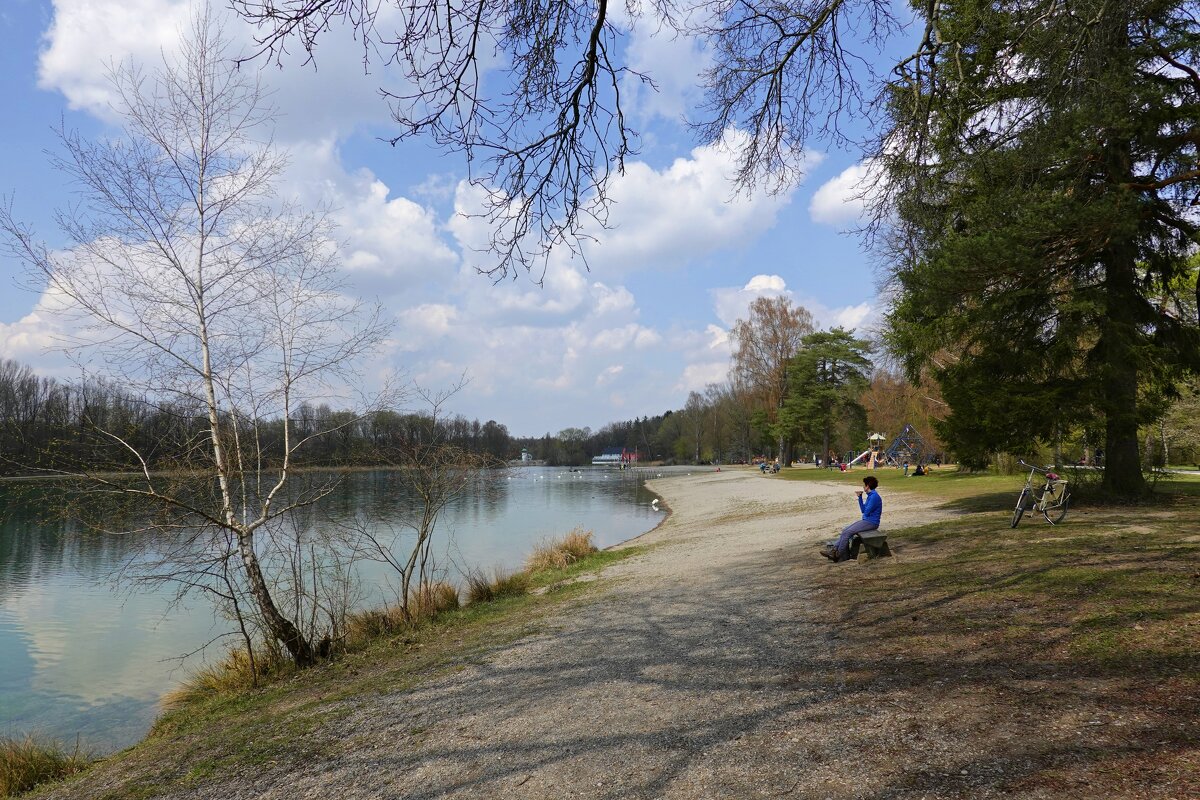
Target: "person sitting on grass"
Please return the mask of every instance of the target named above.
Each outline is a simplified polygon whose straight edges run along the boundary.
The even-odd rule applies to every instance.
[[[877,491],[878,481],[875,476],[868,476],[863,479],[866,496],[864,500],[864,490],[855,491],[862,516],[860,520],[850,524],[843,529],[835,545],[825,547],[820,553],[836,563],[849,560],[850,543],[855,534],[877,529],[880,523],[882,511],[882,500]]]

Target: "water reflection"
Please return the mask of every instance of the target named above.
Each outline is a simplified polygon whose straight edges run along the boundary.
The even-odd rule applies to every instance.
[[[103,751],[118,748],[140,739],[155,716],[157,699],[203,656],[178,659],[227,630],[201,598],[188,605],[170,607],[171,590],[131,591],[114,584],[113,575],[125,564],[154,552],[156,542],[149,536],[104,536],[85,534],[69,521],[47,519],[45,512],[62,503],[49,488],[0,486],[0,695],[0,735],[35,730]],[[567,471],[548,467],[497,473],[480,479],[442,515],[438,563],[451,567],[518,567],[536,541],[579,527],[592,530],[602,547],[648,531],[658,520],[640,475],[604,470]],[[396,471],[368,471],[346,474],[319,514],[307,515],[304,525],[342,524],[361,518],[398,527],[414,505]],[[359,572],[371,602],[385,595],[391,576],[380,564],[363,564]],[[320,482],[330,476],[316,474],[305,479]]]

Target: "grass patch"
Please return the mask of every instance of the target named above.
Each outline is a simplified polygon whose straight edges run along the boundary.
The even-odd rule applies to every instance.
[[[1200,677],[1200,503],[1190,482],[1166,481],[1154,496],[1137,506],[1089,506],[1071,511],[1057,527],[1035,517],[1010,529],[1008,503],[989,511],[968,513],[923,527],[888,530],[895,557],[832,568],[813,556],[804,571],[819,604],[812,619],[835,626],[837,656],[849,686],[876,702],[875,708],[901,707],[914,716],[912,726],[950,726],[964,753],[989,752],[1002,767],[992,779],[1002,792],[1016,796],[1140,798],[1158,796],[1165,777],[1179,797],[1199,796],[1200,717],[1194,712]],[[944,478],[943,488],[963,490],[975,485],[979,494],[954,496],[958,508],[986,508],[1000,476]],[[947,796],[973,796],[960,785],[946,785]],[[885,488],[901,481],[880,479]]]
[[[520,595],[526,593],[530,586],[530,574],[524,571],[516,572],[501,569],[497,569],[489,576],[481,571],[472,571],[466,575],[466,604],[470,605],[487,602],[492,602],[506,597]]]
[[[548,570],[562,570],[584,558],[597,552],[598,548],[594,545],[592,532],[577,528],[558,539],[544,541],[536,545],[533,551],[526,560],[526,568],[530,573]]]
[[[41,740],[31,736],[21,738],[0,738],[0,798],[14,797],[42,785],[59,781],[86,769],[92,760],[77,749],[69,752],[56,743]]]
[[[1073,510],[1062,525],[1052,527],[1036,517],[1011,530],[1007,511],[971,514],[954,520],[894,532],[893,541],[898,557],[870,563],[870,577],[846,575],[864,605],[877,603],[895,615],[922,622],[912,632],[936,629],[940,635],[975,637],[986,635],[1008,640],[1003,634],[1006,627],[1028,623],[1035,632],[1023,637],[1023,645],[1096,670],[1136,668],[1139,674],[1172,674],[1187,658],[1200,660],[1200,536],[1188,532],[1200,531],[1200,501],[1187,495],[1168,494],[1140,506]],[[907,637],[888,637],[898,648]],[[916,637],[907,644],[920,647]]]
[[[219,694],[234,693],[248,690],[263,682],[275,681],[294,673],[296,669],[291,661],[276,651],[257,652],[253,666],[244,648],[236,648],[228,651],[224,658],[214,663],[197,668],[176,687],[163,696],[161,706],[168,710],[182,707]]]

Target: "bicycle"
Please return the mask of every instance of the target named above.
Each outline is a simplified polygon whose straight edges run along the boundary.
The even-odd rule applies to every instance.
[[[1060,523],[1067,513],[1070,497],[1067,480],[1052,471],[1041,469],[1022,460],[1018,462],[1031,470],[1019,497],[1011,521],[1011,527],[1016,528],[1026,511],[1040,511],[1048,522],[1053,525]],[[1045,474],[1045,482],[1035,487],[1033,481],[1035,473]]]

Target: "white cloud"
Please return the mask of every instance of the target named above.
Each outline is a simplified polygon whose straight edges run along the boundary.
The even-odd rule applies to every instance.
[[[728,362],[722,362],[710,361],[701,363],[687,365],[674,387],[676,391],[682,395],[692,391],[702,391],[709,383],[719,383],[724,381],[728,374]]]
[[[182,34],[189,29],[193,12],[200,0],[53,0],[54,20],[45,35],[39,65],[39,85],[45,89],[62,91],[72,108],[82,109],[102,118],[109,118],[115,97],[107,78],[107,65],[131,61],[151,70],[178,53]],[[302,54],[283,57],[284,69],[278,69],[265,58],[241,67],[248,70],[259,69],[263,83],[270,91],[269,102],[278,109],[279,119],[275,134],[280,141],[296,142],[337,133],[347,133],[362,122],[386,122],[390,117],[373,81],[363,73],[362,47],[347,27],[333,27],[322,39],[318,67],[302,65]],[[230,57],[252,52],[254,29],[215,2],[212,14],[222,23],[231,46]]]
[[[730,132],[723,143],[694,148],[688,158],[679,158],[659,171],[640,161],[627,163],[625,174],[614,179],[607,193],[612,202],[608,230],[590,231],[597,241],[584,248],[589,261],[598,272],[605,275],[679,265],[700,260],[716,252],[742,246],[774,226],[779,211],[790,201],[791,190],[773,194],[761,188],[735,193],[732,181],[736,173],[735,153],[744,135]]]
[[[145,64],[158,62],[162,53],[176,53],[180,32],[187,24],[192,8],[191,0],[61,0],[53,0],[54,12],[53,22],[45,35],[39,68],[39,84],[42,88],[62,91],[73,108],[87,110],[99,116],[107,116],[115,98],[106,78],[106,66],[130,59]]]
[[[833,327],[840,327],[850,330],[856,329],[872,318],[879,304],[873,293],[870,300],[847,306],[830,306],[810,297],[800,296],[794,301],[805,308],[812,314],[815,328],[826,329]]]
[[[68,350],[73,342],[78,341],[84,331],[84,322],[75,310],[75,306],[65,295],[51,287],[40,293],[29,313],[13,323],[0,323],[0,357],[35,365],[40,373],[60,377],[75,377],[78,371],[68,359]]]
[[[873,314],[874,308],[870,303],[865,302],[854,306],[844,307],[835,311],[833,315],[833,325],[849,329],[856,329]]]
[[[610,383],[618,377],[624,370],[624,365],[611,365],[599,373],[596,378],[595,383],[596,387],[604,386]]]
[[[631,348],[643,349],[658,344],[662,338],[656,331],[636,324],[630,324],[622,327],[603,330],[596,334],[592,341],[595,347],[602,350],[619,351]]]
[[[860,162],[845,169],[837,176],[824,183],[814,194],[810,202],[809,210],[812,220],[819,223],[836,226],[844,226],[861,221],[866,213],[866,204],[870,189],[868,181],[872,176],[871,165],[867,162]]]
[[[702,93],[700,75],[711,63],[712,55],[698,38],[680,35],[656,18],[646,17],[634,22],[626,53],[629,70],[646,75],[654,82],[652,87],[635,74],[626,74],[622,81],[623,102],[632,113],[645,121],[657,117],[677,122],[682,121],[689,109],[694,108]]]
[[[445,304],[430,303],[421,305],[405,311],[398,315],[410,330],[419,331],[429,336],[437,337],[447,335],[459,319],[458,309],[451,305]]]
[[[779,275],[760,275],[753,276],[742,288],[716,288],[710,292],[714,302],[714,311],[718,319],[728,328],[732,328],[737,320],[746,318],[750,303],[761,297],[791,297],[791,293],[787,288],[785,280]]]

